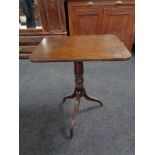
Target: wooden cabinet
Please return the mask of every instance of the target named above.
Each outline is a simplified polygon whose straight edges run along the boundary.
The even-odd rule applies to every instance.
[[[65,24],[65,18],[64,5],[64,1],[62,0],[36,0],[38,1],[39,9],[40,11],[42,24],[45,31],[50,32],[58,32],[62,33],[62,32],[66,31]]]
[[[134,43],[134,15],[135,17],[134,10],[134,0],[112,1],[114,0],[99,0],[85,1],[79,0],[73,1],[75,0],[69,0],[68,5],[69,23],[70,31],[70,35],[80,35],[101,34],[114,34],[118,36],[120,40],[124,43],[127,48],[131,51],[133,43]]]
[[[134,24],[134,8],[132,7],[120,7],[118,8],[108,8],[104,10],[104,14],[103,29],[103,33],[106,34],[111,33],[117,35],[122,42],[124,42],[125,46],[129,49],[131,49],[133,43],[134,35],[134,30],[133,32]]]
[[[72,10],[72,15],[71,15],[73,20],[72,21],[70,24],[70,30],[71,34],[77,35],[88,34],[100,34],[102,31],[102,10],[101,8],[93,7],[85,9],[85,7],[80,7],[82,8],[77,7],[73,12]]]

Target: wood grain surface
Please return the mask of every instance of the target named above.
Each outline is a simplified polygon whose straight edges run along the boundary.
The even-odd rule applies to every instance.
[[[36,62],[67,62],[71,61],[75,62],[88,61],[111,61],[111,60],[115,61],[122,60],[126,60],[130,58],[131,54],[121,41],[114,35],[108,34],[110,35],[97,35],[77,36],[56,36],[52,37],[44,38],[35,50],[29,57],[30,60]]]

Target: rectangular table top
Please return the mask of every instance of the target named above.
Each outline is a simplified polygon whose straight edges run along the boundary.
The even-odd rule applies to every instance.
[[[83,61],[106,61],[115,60],[113,61],[122,60],[126,60],[130,58],[131,54],[121,41],[114,35],[89,35],[85,36],[56,36],[52,37],[44,38],[35,50],[30,56],[29,58],[31,61],[38,62],[54,62]]]

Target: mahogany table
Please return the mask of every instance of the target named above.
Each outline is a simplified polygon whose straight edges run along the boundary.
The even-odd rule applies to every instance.
[[[35,50],[30,56],[29,59],[34,62],[74,62],[75,84],[75,88],[72,94],[63,98],[63,103],[64,101],[65,103],[66,99],[74,98],[75,96],[76,102],[76,103],[72,113],[72,121],[70,131],[70,136],[73,137],[75,125],[76,120],[79,109],[80,103],[80,98],[83,97],[89,100],[97,102],[102,106],[102,102],[96,98],[87,95],[86,91],[83,84],[84,80],[83,73],[84,73],[83,64],[84,61],[115,61],[126,60],[130,58],[131,56],[130,52],[127,49],[119,39],[114,35],[89,35],[87,36],[56,36],[52,37],[44,38]]]

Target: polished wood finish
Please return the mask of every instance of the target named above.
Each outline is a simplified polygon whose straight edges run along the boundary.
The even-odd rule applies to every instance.
[[[79,97],[83,97],[88,100],[98,102],[101,106],[103,105],[101,101],[100,101],[96,98],[88,96],[85,89],[83,84],[84,82],[83,74],[84,72],[83,66],[83,62],[75,62],[74,65],[75,83],[75,87],[74,92],[70,95],[63,98],[63,103],[68,99],[73,99],[71,98],[77,97],[77,93]]]
[[[30,56],[30,60],[32,61],[43,62],[51,61],[55,62],[68,61],[91,61],[108,60],[124,60],[128,59],[132,56],[131,55],[120,40],[114,35],[90,35],[86,36],[62,36],[58,37],[58,36],[46,38],[43,39],[39,45],[35,50]]]
[[[70,29],[70,35],[81,35],[88,34],[86,35],[97,34],[101,34],[102,32],[102,8],[100,7],[93,7],[85,9],[84,8],[74,7],[76,8],[71,8],[75,10],[73,11],[71,11],[69,15],[71,18],[69,19],[71,19],[69,27]]]
[[[96,6],[101,6],[103,5],[108,7],[109,6],[118,6],[122,5],[120,6],[125,5],[133,5],[135,4],[135,0],[118,0],[122,2],[121,4],[116,3],[119,1],[115,0],[68,0],[69,3],[73,6],[78,7],[76,6],[80,7],[87,6],[87,7]]]
[[[76,102],[75,106],[72,113],[72,118],[70,132],[70,137],[72,138],[74,134],[76,122],[80,104],[80,100],[82,96],[83,97],[88,100],[98,102],[101,106],[103,105],[101,101],[93,97],[88,96],[84,87],[84,76],[83,61],[87,61],[120,60],[125,60],[130,58],[131,54],[115,35],[91,35],[87,36],[71,36],[65,37],[61,36],[59,37],[57,36],[43,39],[40,44],[30,56],[29,58],[31,61],[38,62],[52,62],[73,61],[74,63],[75,84],[75,88],[72,94],[63,98],[63,102],[64,102],[68,99],[75,98]]]
[[[31,53],[34,51],[37,46],[20,46],[20,52],[24,53],[28,53],[26,54]]]
[[[73,137],[75,129],[75,125],[79,109],[80,104],[80,100],[82,96],[83,97],[88,100],[97,102],[102,106],[103,106],[102,102],[99,100],[93,97],[88,96],[84,87],[83,82],[84,84],[84,79],[83,75],[84,71],[83,66],[83,62],[75,62],[74,65],[75,82],[75,88],[73,93],[72,94],[72,95],[64,97],[63,99],[63,103],[68,99],[74,98],[75,96],[76,100],[76,103],[72,113],[72,121],[71,125],[70,134],[71,138]]]
[[[41,16],[41,18],[43,29],[44,31],[49,32],[58,31],[58,30],[63,32],[66,31],[65,24],[64,8],[64,4],[63,2],[65,1],[61,0],[38,0],[38,4]]]
[[[27,29],[21,29],[20,32],[20,36],[31,36],[29,37],[34,36],[41,36],[45,37],[47,35],[65,35],[68,33],[66,31],[62,32],[60,31],[56,31],[56,30],[52,32],[46,32],[41,29],[31,29],[31,32],[29,28],[29,30]]]
[[[20,36],[19,38],[20,40],[19,45],[22,46],[36,46],[40,43],[43,38],[42,36]],[[46,37],[48,37],[47,35]]]
[[[134,7],[128,6],[127,8],[127,5],[124,9],[124,7],[114,8],[109,8],[105,9],[104,16],[104,20],[105,22],[103,24],[103,34],[109,34],[109,33],[117,35],[121,41],[123,41],[126,47],[130,50],[131,50],[134,40]]]
[[[38,35],[34,36],[20,36],[19,39],[20,39],[19,46],[20,58],[28,58],[29,56],[35,49],[41,41],[42,39],[46,37],[46,38],[51,37],[51,35],[47,34],[49,35],[44,35],[36,36]],[[53,34],[52,36],[56,36],[58,37],[62,35],[63,34],[55,34],[55,35]]]
[[[118,37],[130,51],[131,51],[134,41],[134,28],[135,18],[134,20],[135,12],[135,1],[133,0],[122,0],[124,1],[118,0],[92,0],[88,1],[78,0],[68,0],[68,7],[69,21],[70,35],[79,35],[100,34],[114,34],[118,36]]]
[[[22,59],[24,54],[24,58],[30,55],[27,53],[32,53],[32,48],[29,49],[30,44],[34,46],[34,42],[36,43],[35,45],[38,45],[43,38],[47,36],[58,35],[65,35],[67,34],[66,29],[65,15],[64,8],[64,1],[62,0],[37,0],[37,9],[38,9],[41,21],[42,29],[20,29],[19,32],[19,40],[20,48],[24,48],[20,46],[26,46],[27,50],[26,51],[24,50],[20,51],[20,53],[19,55]],[[34,41],[35,39],[36,41],[35,36],[39,38],[37,42]],[[29,42],[28,44],[26,43]],[[24,41],[25,39],[25,43]]]

